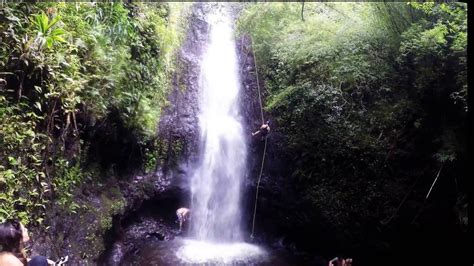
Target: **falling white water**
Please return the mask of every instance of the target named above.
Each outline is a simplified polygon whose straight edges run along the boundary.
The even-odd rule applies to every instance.
[[[203,56],[201,66],[201,86],[202,94],[199,119],[201,132],[202,160],[191,181],[192,209],[191,234],[200,240],[227,241],[237,241],[242,239],[240,224],[241,220],[240,203],[241,185],[246,171],[245,163],[247,154],[238,101],[240,83],[238,74],[236,49],[229,18],[221,12],[210,14],[209,20],[211,24],[210,35],[210,42]]]
[[[243,238],[241,226],[241,188],[246,172],[246,160],[247,150],[238,102],[239,96],[240,84],[236,49],[231,21],[222,6],[207,16],[210,24],[210,39],[202,58],[201,65],[200,83],[202,92],[201,96],[199,120],[201,132],[201,160],[191,179],[191,191],[192,195],[190,235],[194,240],[187,240],[177,254],[183,261],[193,263],[227,263],[253,261],[264,254],[263,250],[256,246],[242,242]]]

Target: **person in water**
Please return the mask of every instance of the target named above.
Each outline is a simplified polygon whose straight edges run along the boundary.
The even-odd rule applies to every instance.
[[[176,214],[178,219],[179,225],[179,232],[183,231],[182,230],[182,227],[183,223],[187,221],[189,219],[190,213],[190,209],[184,207],[177,209]]]
[[[24,244],[30,239],[26,228],[19,221],[15,220],[8,220],[1,224],[0,225],[0,265],[5,266],[22,266],[26,265],[31,266],[42,266],[53,265],[54,263],[53,261],[47,260],[47,258],[43,256],[35,256],[28,261],[24,249]]]
[[[263,124],[261,125],[260,129],[255,132],[252,133],[252,136],[255,136],[259,134],[263,137],[262,138],[266,137],[270,131],[270,127],[269,125],[270,121],[268,120]]]

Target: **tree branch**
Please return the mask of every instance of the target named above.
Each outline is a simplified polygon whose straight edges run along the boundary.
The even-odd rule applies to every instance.
[[[301,15],[301,16],[302,21],[306,21],[304,19],[304,4],[305,4],[304,0],[302,0]]]

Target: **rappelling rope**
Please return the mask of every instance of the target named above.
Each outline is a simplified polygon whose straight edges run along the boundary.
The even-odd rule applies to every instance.
[[[255,221],[256,215],[257,205],[258,199],[259,187],[263,171],[264,164],[266,152],[267,142],[267,137],[265,136],[263,153],[262,160],[259,177],[257,183],[254,209],[252,227],[252,232],[250,236],[253,240],[254,236]],[[255,54],[253,47],[253,41],[251,37],[250,37],[253,56],[255,68],[257,85],[258,90],[259,100],[261,115],[262,124],[264,124],[263,105],[262,107],[261,93],[259,85],[258,72],[257,64]]]
[[[264,124],[264,118],[262,102],[261,97],[261,93],[259,85],[258,72],[257,64],[254,49],[253,40],[250,36],[251,44],[251,46],[253,55],[254,63],[256,74],[257,87],[258,89],[259,100],[261,115],[262,124]]]
[[[259,190],[259,186],[261,178],[263,171],[264,162],[265,158],[267,144],[267,140],[265,136],[264,150],[263,153],[262,161],[259,178],[257,184],[256,190],[255,201],[253,217],[252,228],[252,232],[250,237],[253,239],[254,237],[254,231],[256,214],[258,197]]]

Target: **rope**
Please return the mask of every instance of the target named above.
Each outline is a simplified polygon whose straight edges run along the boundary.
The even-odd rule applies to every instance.
[[[440,175],[440,173],[442,169],[444,164],[440,166],[440,168],[433,183],[432,184],[427,194],[425,199],[429,199],[428,198],[434,186]]]
[[[257,87],[258,89],[259,100],[261,115],[262,125],[265,121],[264,120],[263,109],[261,97],[261,93],[259,85],[258,72],[257,64],[256,59],[256,58],[253,46],[253,41],[252,37],[250,37],[252,50],[253,55],[254,63],[256,74]]]
[[[444,165],[443,163],[437,173],[436,177],[429,190],[427,195],[426,196],[420,209],[415,216],[412,221],[411,224],[414,224],[416,220],[417,220],[419,216],[423,211],[427,202],[429,196],[439,176],[441,171],[442,171]]]
[[[265,137],[264,149],[263,154],[262,161],[259,178],[257,184],[255,199],[254,211],[253,216],[252,228],[252,232],[250,237],[253,239],[254,237],[254,231],[256,214],[258,197],[259,189],[259,187],[263,171],[264,162],[266,153],[267,142],[267,138]]]
[[[391,221],[396,215],[400,210],[400,209],[407,199],[409,195],[413,190],[418,182],[422,176],[421,174],[412,185],[411,187],[405,195],[403,199],[399,205],[398,206],[396,210],[392,215],[387,221],[381,221],[382,225],[388,225]]]
[[[258,198],[259,188],[260,183],[263,171],[264,164],[265,160],[267,144],[267,136],[265,136],[264,148],[262,157],[262,161],[260,171],[259,177],[257,183],[254,209],[252,225],[252,232],[250,236],[252,240],[254,237],[255,220],[256,216]],[[253,41],[251,37],[250,37],[255,68],[256,72],[256,78],[258,91],[261,116],[262,124],[265,122],[264,119],[262,102],[261,97],[261,93],[259,85],[257,64],[255,54],[253,47]]]

